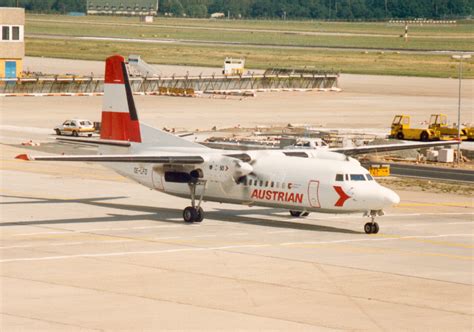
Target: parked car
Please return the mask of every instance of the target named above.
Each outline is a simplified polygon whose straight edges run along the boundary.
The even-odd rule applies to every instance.
[[[83,119],[70,119],[72,120],[67,120],[61,125],[56,126],[54,129],[57,135],[68,135],[75,136],[86,135],[91,137],[95,130],[94,125],[91,121]]]

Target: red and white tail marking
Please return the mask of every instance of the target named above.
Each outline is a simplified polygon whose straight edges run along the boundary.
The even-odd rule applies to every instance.
[[[106,59],[103,106],[102,111],[101,139],[118,140],[136,142],[142,142],[141,137],[140,126],[131,90],[124,58],[118,55],[114,55]]]

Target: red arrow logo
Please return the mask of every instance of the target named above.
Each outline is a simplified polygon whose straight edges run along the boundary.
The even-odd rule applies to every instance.
[[[343,191],[342,187],[338,186],[333,186],[333,187],[338,194],[339,195],[339,199],[338,200],[335,204],[335,206],[342,207],[344,204],[346,200],[350,198],[350,196],[349,196]]]

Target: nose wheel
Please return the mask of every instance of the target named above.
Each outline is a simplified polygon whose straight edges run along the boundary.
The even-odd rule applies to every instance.
[[[291,210],[289,211],[291,216],[294,217],[305,217],[309,215],[309,212],[299,211]]]
[[[379,227],[378,223],[376,222],[375,221],[376,216],[380,216],[384,214],[382,210],[370,210],[372,211],[366,213],[365,215],[370,217],[371,218],[371,222],[367,222],[364,226],[364,230],[366,234],[376,234],[378,233],[380,228]]]
[[[198,222],[202,222],[204,218],[204,211],[200,205],[201,205],[206,187],[206,182],[195,181],[197,182],[192,182],[188,184],[190,189],[191,197],[191,206],[186,207],[183,211],[183,220],[187,223]],[[203,189],[199,197],[198,203],[196,205],[196,188],[198,185],[202,185]]]

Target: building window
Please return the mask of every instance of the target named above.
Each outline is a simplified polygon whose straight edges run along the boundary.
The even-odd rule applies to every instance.
[[[10,31],[9,26],[3,26],[2,29],[2,40],[10,40]]]
[[[16,40],[16,41],[20,40],[20,27],[18,26],[13,26],[12,29],[12,40]]]

